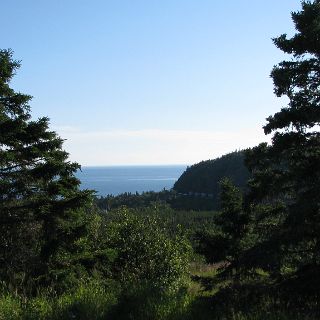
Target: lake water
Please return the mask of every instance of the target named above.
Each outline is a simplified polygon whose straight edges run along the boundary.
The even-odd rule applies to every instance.
[[[160,191],[164,189],[171,189],[176,181],[188,166],[178,165],[166,166],[117,166],[95,167],[82,167],[82,171],[77,173],[76,176],[81,180],[81,189],[93,189],[97,191],[97,195],[103,195],[111,194],[115,195],[126,192],[132,192],[130,193],[149,191]]]

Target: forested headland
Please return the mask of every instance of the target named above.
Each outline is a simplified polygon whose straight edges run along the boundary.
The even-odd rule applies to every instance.
[[[289,57],[272,68],[271,72],[276,96],[287,98],[288,104],[276,113],[268,117],[263,128],[265,133],[272,136],[271,141],[243,151],[231,153],[218,159],[202,162],[187,169],[171,190],[132,195],[126,194],[115,197],[95,198],[93,190],[79,190],[80,182],[74,175],[81,166],[70,161],[68,153],[63,150],[63,139],[49,129],[49,120],[46,116],[35,120],[31,117],[31,96],[16,91],[11,87],[12,79],[21,66],[10,49],[0,49],[0,319],[176,319],[320,319],[320,39],[320,0],[302,1],[300,11],[291,13],[296,32],[291,38],[284,34],[272,40],[274,44]]]

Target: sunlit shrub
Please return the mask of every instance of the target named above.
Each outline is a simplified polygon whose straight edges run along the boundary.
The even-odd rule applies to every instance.
[[[177,291],[183,284],[187,277],[191,247],[187,239],[178,231],[174,236],[169,233],[164,222],[157,216],[151,213],[140,215],[134,212],[130,212],[124,208],[115,213],[112,220],[109,224],[107,234],[109,246],[117,250],[117,256],[113,264],[113,271],[116,277],[123,283],[128,285],[137,284],[143,284],[147,283],[154,288],[162,290]]]

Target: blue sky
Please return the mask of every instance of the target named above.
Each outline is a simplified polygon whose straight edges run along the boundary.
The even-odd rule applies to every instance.
[[[0,38],[2,48],[13,48],[16,59],[22,60],[22,65],[13,82],[14,89],[35,96],[31,104],[33,117],[48,116],[53,129],[66,139],[65,148],[70,154],[70,158],[84,165],[161,164],[189,164],[215,157],[236,149],[253,146],[267,139],[261,129],[266,117],[275,112],[287,102],[274,96],[272,81],[269,77],[272,67],[286,57],[273,45],[271,38],[284,33],[291,35],[294,31],[290,12],[300,9],[300,0],[234,0],[226,1],[204,0],[64,0],[47,1],[39,0],[11,0],[1,3]]]

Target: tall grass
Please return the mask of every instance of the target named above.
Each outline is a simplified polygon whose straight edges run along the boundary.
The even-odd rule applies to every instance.
[[[96,283],[92,282],[80,286],[72,292],[66,293],[58,297],[52,297],[45,294],[41,294],[36,297],[24,300],[22,297],[15,297],[9,294],[3,294],[0,298],[0,320],[14,320],[18,319],[29,320],[65,320],[69,319],[90,320],[95,320],[106,319],[107,315],[110,310],[117,302],[117,295],[115,290],[110,290]]]
[[[125,320],[125,319],[140,320],[147,319],[168,320],[183,319],[189,306],[192,301],[192,296],[188,294],[187,288],[182,288],[179,290],[174,292],[162,292],[151,287],[145,286],[136,286],[124,291],[118,304],[112,314],[110,319]]]
[[[72,319],[83,320],[126,319],[139,320],[150,319],[165,320],[182,319],[191,300],[186,288],[174,293],[170,292],[155,290],[147,285],[143,286],[132,286],[120,289],[115,287],[105,287],[98,284],[100,283],[87,283],[68,293],[63,294],[58,297],[51,296],[46,294],[40,294],[36,297],[27,299],[9,294],[4,294],[0,295],[0,320],[67,320]]]
[[[319,318],[306,314],[300,314],[293,310],[283,309],[275,304],[273,299],[263,299],[249,307],[251,301],[247,301],[247,307],[234,302],[236,292],[231,291],[232,297],[226,294],[224,299],[216,300],[217,293],[211,290],[211,295],[200,286],[195,287],[192,281],[190,288],[181,288],[177,291],[173,292],[159,291],[147,285],[129,285],[121,289],[116,285],[104,286],[97,282],[91,282],[81,285],[73,291],[55,297],[46,293],[40,294],[36,297],[28,299],[7,293],[0,293],[0,320],[67,320],[71,319],[80,320],[199,320],[292,320],[304,319],[310,320]]]
[[[0,320],[16,320],[21,319],[22,315],[21,300],[16,297],[12,295],[4,293],[2,293],[0,297]]]

